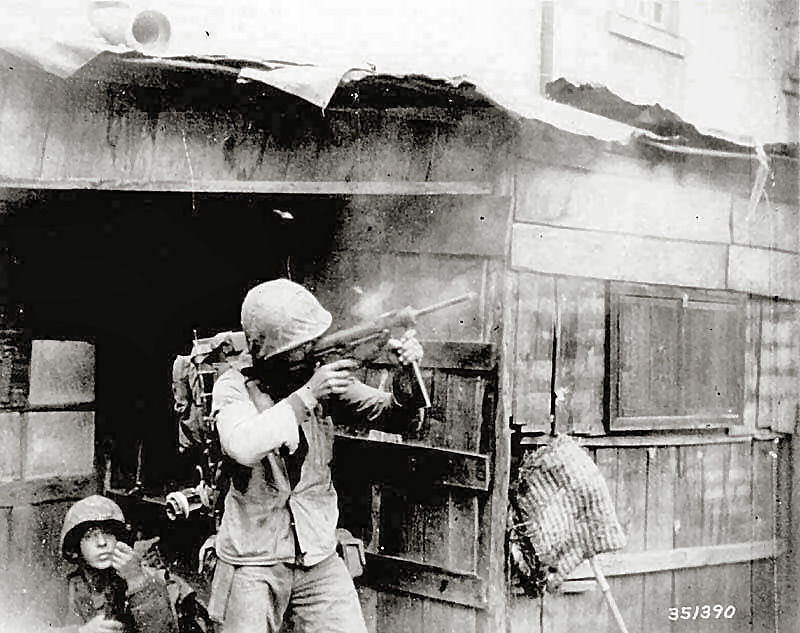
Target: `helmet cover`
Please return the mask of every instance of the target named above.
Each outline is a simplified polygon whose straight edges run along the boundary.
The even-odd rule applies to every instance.
[[[77,502],[70,507],[65,517],[60,536],[60,547],[63,556],[69,560],[77,560],[79,549],[79,542],[86,530],[94,526],[100,526],[119,537],[123,536],[126,532],[125,520],[122,510],[115,502],[108,498],[100,495],[92,495]]]
[[[305,287],[286,279],[277,279],[260,284],[249,291],[242,304],[241,317],[242,325],[250,352],[254,360],[263,360],[295,348],[320,336],[331,326],[332,316]]]

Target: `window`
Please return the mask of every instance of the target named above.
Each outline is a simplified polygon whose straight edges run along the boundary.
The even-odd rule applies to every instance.
[[[679,2],[675,0],[618,0],[618,11],[624,15],[658,28],[674,33],[678,32]]]
[[[611,430],[630,430],[668,428],[700,428],[725,427],[741,423],[743,403],[744,355],[744,297],[731,293],[614,283],[611,289],[609,400]]]
[[[642,45],[660,50],[676,57],[683,58],[686,54],[686,42],[679,34],[679,9],[680,5],[678,0],[615,0],[615,5],[607,14],[609,32],[625,40],[636,42]]]

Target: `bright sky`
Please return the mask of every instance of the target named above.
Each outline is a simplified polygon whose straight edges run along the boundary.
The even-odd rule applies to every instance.
[[[155,0],[143,1],[132,0],[134,7],[159,9],[169,16],[173,29],[169,55],[198,50],[198,43],[207,52],[231,53],[248,51],[250,57],[361,67],[368,63],[375,64],[378,71],[400,74],[418,72],[436,76],[468,75],[488,86],[532,86],[536,47],[531,34],[535,32],[534,5],[516,0],[344,0],[333,2],[318,0]],[[34,37],[47,33],[68,39],[89,35],[85,0],[0,0],[5,32],[0,39]]]
[[[377,71],[394,74],[420,73],[435,77],[467,77],[508,106],[527,103],[538,96],[537,57],[538,3],[533,0],[186,0],[130,0],[136,9],[154,8],[169,16],[173,31],[167,55],[218,54],[241,58],[306,62],[343,70],[374,64]],[[0,0],[0,48],[11,41],[26,48],[35,40],[44,51],[48,42],[40,43],[44,35],[61,41],[81,41],[93,36],[87,17],[88,0]],[[748,132],[750,127],[769,129],[779,115],[766,108],[725,108],[725,104],[764,98],[751,92],[750,85],[727,85],[747,93],[731,95],[712,87],[707,80],[719,73],[703,70],[701,80],[690,87],[692,93],[685,103],[670,103],[652,94],[642,102],[660,101],[700,126],[728,128],[732,132]],[[641,101],[642,94],[621,94],[627,98]],[[572,80],[594,80],[598,77],[567,77]],[[715,65],[720,62],[715,55],[706,55]],[[693,58],[693,68],[698,69],[698,60]]]

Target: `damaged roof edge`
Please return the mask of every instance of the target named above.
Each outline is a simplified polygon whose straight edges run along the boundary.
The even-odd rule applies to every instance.
[[[657,105],[638,105],[626,101],[603,86],[575,85],[562,78],[547,85],[547,98],[510,89],[489,87],[468,76],[448,78],[423,75],[396,75],[376,73],[370,68],[328,67],[269,60],[245,60],[222,55],[187,57],[154,57],[128,50],[102,51],[87,48],[85,61],[68,76],[83,79],[127,83],[142,81],[148,71],[163,70],[180,73],[218,73],[238,82],[257,82],[302,99],[324,110],[330,105],[337,107],[369,107],[360,96],[368,94],[379,102],[393,93],[409,92],[429,98],[453,108],[474,107],[492,105],[518,119],[541,122],[572,134],[623,145],[638,141],[667,152],[702,154],[725,158],[763,160],[760,146],[733,142],[730,136],[722,137],[702,132],[673,113]],[[64,47],[39,47],[25,51],[4,49],[9,53],[42,69],[65,66],[66,60],[55,63],[50,57],[64,55]],[[764,145],[767,156],[797,159],[797,144]],[[71,57],[69,63],[78,63]]]

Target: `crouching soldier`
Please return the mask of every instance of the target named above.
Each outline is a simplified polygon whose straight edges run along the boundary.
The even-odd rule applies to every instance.
[[[61,625],[68,627],[62,630],[71,633],[178,633],[178,623],[163,576],[145,567],[139,554],[124,541],[128,538],[123,513],[117,504],[105,497],[94,495],[76,502],[67,512],[61,534],[61,550],[64,557],[77,564],[77,569],[68,576]]]

